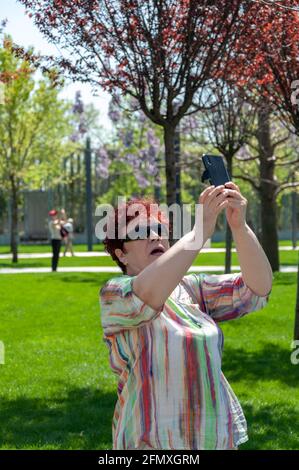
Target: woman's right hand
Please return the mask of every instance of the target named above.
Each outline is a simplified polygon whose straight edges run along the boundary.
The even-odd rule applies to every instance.
[[[200,195],[199,200],[199,204],[203,204],[203,238],[204,244],[213,235],[215,228],[218,215],[223,209],[227,207],[228,203],[227,197],[228,193],[224,185],[214,187],[216,186],[210,186],[203,191]]]

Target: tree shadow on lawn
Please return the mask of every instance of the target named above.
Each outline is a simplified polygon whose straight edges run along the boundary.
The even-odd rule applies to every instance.
[[[294,285],[294,289],[297,281],[297,274],[295,273],[287,273],[277,272],[277,270],[274,274],[274,286],[281,285]]]
[[[52,266],[44,266],[46,265],[39,263],[41,262],[23,263],[24,262],[18,263],[10,263],[0,262],[0,268],[20,269],[25,268],[43,268],[48,267],[50,268]]]
[[[255,382],[265,380],[276,380],[281,382],[290,387],[298,388],[299,382],[299,365],[293,365],[291,362],[291,356],[292,350],[283,348],[277,344],[265,343],[261,349],[254,351],[248,351],[242,348],[238,348],[226,347],[224,344],[224,349],[222,365],[222,369],[228,380],[236,382],[241,381],[251,381]]]
[[[40,448],[44,446],[59,449],[82,449],[86,450],[101,449],[112,449],[112,417],[117,397],[117,393],[85,388],[74,388],[68,390],[66,398],[28,398],[23,396],[13,400],[1,399],[0,404],[1,416],[0,439],[0,448],[20,449],[25,448]],[[63,383],[62,387],[67,388],[67,384]]]
[[[78,283],[82,284],[83,283],[97,285],[100,289],[112,276],[111,274],[101,273],[96,274],[90,273],[85,273],[75,272],[70,275],[70,274],[59,273],[59,271],[56,273],[51,273],[51,276],[47,275],[43,273],[40,275],[44,277],[37,278],[37,282],[44,282],[45,280],[44,276],[48,276],[46,278],[47,282],[51,282],[55,283],[59,282],[63,282],[71,284],[74,283]]]
[[[241,404],[247,421],[249,441],[239,447],[242,450],[299,450],[299,431],[298,426],[299,416],[299,412],[292,407],[286,404],[281,404],[273,403],[273,405],[260,406],[254,407],[251,405]]]
[[[112,449],[112,417],[116,399],[116,394],[82,388],[76,388],[70,390],[65,398],[54,399],[30,399],[23,397],[13,400],[1,401],[0,448],[18,449],[27,448],[32,448],[36,449],[44,447],[59,449],[103,450]],[[253,449],[299,449],[298,427],[299,413],[290,406],[283,404],[273,404],[273,406],[259,406],[257,410],[253,406],[244,404],[243,408],[248,425],[249,435],[249,441],[240,446],[240,450]]]
[[[113,274],[98,273],[97,275],[93,275],[92,273],[76,273],[81,275],[81,277],[79,276],[75,277],[69,276],[62,276],[60,277],[60,281],[65,282],[75,282],[82,283],[82,282],[86,283],[95,284],[99,286],[100,287],[106,283],[112,276],[113,278]],[[88,277],[86,277],[82,278],[83,274],[84,276],[88,275]]]

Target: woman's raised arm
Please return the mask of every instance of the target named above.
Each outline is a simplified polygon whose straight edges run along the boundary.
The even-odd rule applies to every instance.
[[[213,234],[215,227],[218,214],[227,206],[227,192],[223,186],[210,186],[202,192],[199,199],[199,203],[203,205],[203,227],[199,227],[195,224],[191,232],[187,233],[161,256],[141,271],[136,277],[133,282],[133,290],[138,297],[153,308],[157,309],[161,307],[189,269],[198,253],[209,237]],[[194,249],[195,243],[198,233],[203,228],[203,242],[201,247]]]

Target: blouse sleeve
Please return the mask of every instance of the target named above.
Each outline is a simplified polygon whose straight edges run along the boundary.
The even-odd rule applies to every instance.
[[[198,274],[191,274],[184,277],[191,291],[193,298],[195,298],[202,311],[207,313],[217,322],[226,321],[242,317],[248,313],[259,310],[265,307],[268,302],[272,290],[265,296],[261,296],[253,292],[245,283],[241,272],[239,273],[216,275],[210,275],[202,273]]]
[[[140,327],[151,321],[158,317],[162,310],[164,305],[157,309],[151,307],[145,303],[134,293],[132,284],[135,276],[124,276],[111,279],[104,285],[100,291],[101,321],[105,336],[118,333],[122,330]]]

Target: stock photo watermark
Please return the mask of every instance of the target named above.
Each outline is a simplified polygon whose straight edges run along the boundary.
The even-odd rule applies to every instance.
[[[299,340],[293,340],[291,344],[291,349],[295,349],[294,350],[291,355],[291,363],[294,365],[298,365],[299,363]]]
[[[127,240],[147,239],[155,237],[154,232],[159,234],[162,238],[169,239],[169,227],[170,213],[172,216],[172,239],[177,240],[186,235],[192,231],[192,204],[184,204],[181,206],[175,203],[170,206],[163,204],[151,203],[149,211],[142,203],[133,203],[128,206],[126,204],[126,199],[122,197],[118,197],[117,210],[111,204],[101,204],[96,207],[95,215],[101,218],[97,223],[95,229],[96,237],[100,240],[104,240],[106,236],[110,239]],[[191,238],[186,246],[186,250],[192,250],[201,249],[203,242],[203,204],[195,204],[195,221],[193,233],[195,237]],[[154,219],[149,228],[144,222],[150,219]],[[128,222],[128,218],[132,219]]]
[[[0,365],[5,363],[5,347],[3,341],[0,341]]]

